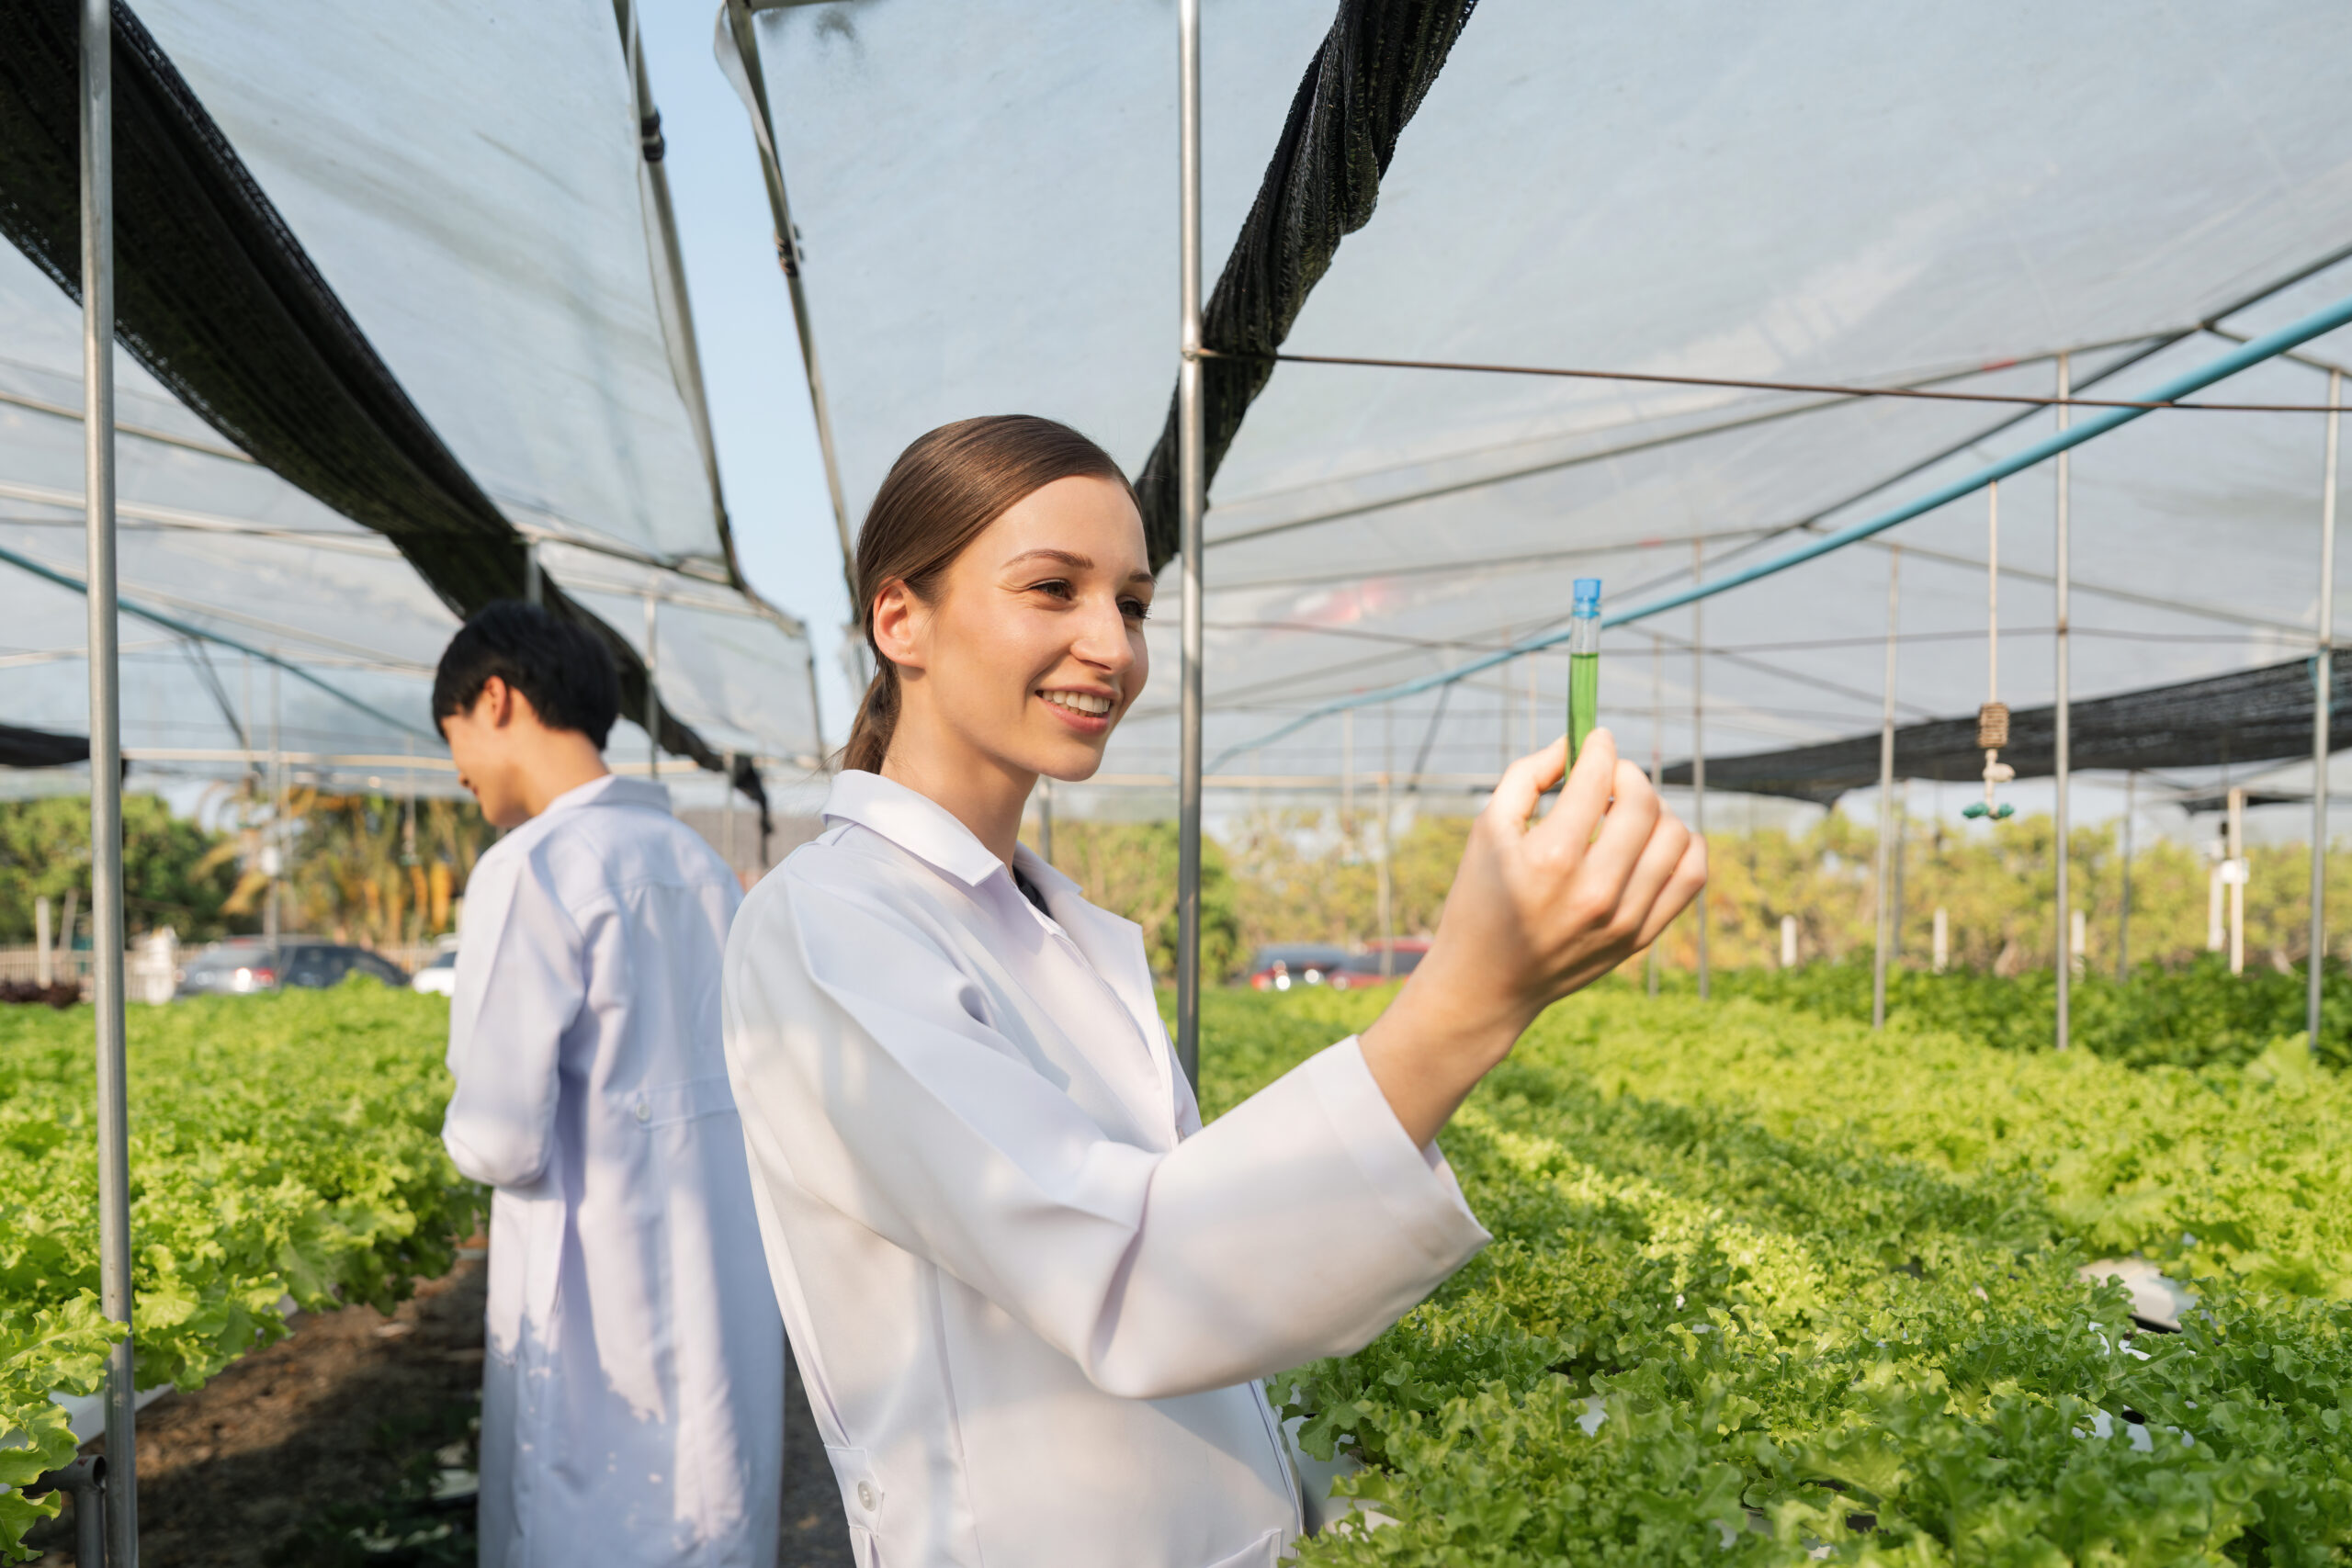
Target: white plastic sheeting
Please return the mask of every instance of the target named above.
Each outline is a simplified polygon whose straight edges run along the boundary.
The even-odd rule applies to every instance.
[[[2352,141],[2332,65],[2352,43],[2352,14],[2307,0],[2163,14],[2118,2],[2066,6],[1838,4],[1729,12],[1713,6],[1483,5],[1400,143],[1372,223],[1345,243],[1286,344],[1294,352],[2049,394],[2065,351],[2078,395],[2124,397],[2351,290]],[[1214,481],[1206,556],[1210,757],[1332,698],[1429,673],[1563,622],[1574,576],[1602,576],[1612,604],[1689,581],[1694,538],[1717,571],[1904,499],[2050,432],[2052,413],[1987,406],[1425,371],[1282,365]],[[906,440],[946,418],[1017,409],[1070,419],[1136,469],[1159,434],[1176,370],[1174,25],[1151,0],[929,6],[913,0],[820,0],[762,11],[756,24],[853,513]],[[2266,662],[2310,649],[2315,625],[2322,421],[2317,414],[2160,412],[2074,456],[2075,693],[2082,696]],[[1905,547],[1899,715],[1964,714],[1985,697],[1984,496],[1706,605],[1707,748],[1719,755],[1876,727],[1888,543]],[[1216,275],[1332,3],[1208,3],[1203,25],[1207,272]],[[1475,774],[1561,727],[1566,657],[1501,670],[1357,726],[1356,767],[1406,769]],[[2021,706],[2051,699],[2052,476],[2047,465],[2003,485],[2003,698]],[[1601,705],[1632,753],[1688,751],[1690,612],[1609,634]],[[1115,742],[1107,773],[1169,776],[1175,765],[1173,614],[1153,636],[1160,678]],[[2343,333],[2213,388],[2211,400],[2317,402],[2352,345]],[[1329,774],[1344,743],[1336,717],[1227,764],[1229,774]]]
[[[384,9],[344,2],[287,10],[227,0],[146,0],[138,10],[424,417],[521,531],[547,539],[547,570],[635,641],[647,593],[665,597],[660,686],[664,707],[721,749],[804,765],[819,750],[806,639],[797,623],[741,592],[721,532],[718,504],[667,341],[640,186],[638,119],[609,0],[551,0],[517,12],[438,3]],[[217,645],[208,650],[126,612],[124,742],[136,766],[233,772],[215,752],[267,748],[275,711],[280,746],[332,777],[375,775],[408,753],[445,758],[427,711],[431,669],[457,622],[391,547],[237,453],[124,356],[119,366],[122,600],[288,660],[272,707],[268,665]],[[0,252],[0,548],[80,579],[79,309],[19,255]],[[79,732],[87,699],[80,596],[2,563],[11,612],[0,635],[7,722]]]

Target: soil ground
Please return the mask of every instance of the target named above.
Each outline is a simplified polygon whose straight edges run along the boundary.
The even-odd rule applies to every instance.
[[[425,1283],[389,1318],[364,1305],[300,1319],[289,1338],[243,1358],[195,1393],[171,1393],[142,1411],[138,1422],[141,1562],[157,1568],[470,1568],[476,1557],[470,1490],[483,1344],[483,1253],[471,1247],[449,1276]],[[849,1568],[851,1558],[842,1506],[796,1371],[789,1379],[779,1568]],[[64,1568],[74,1562],[70,1511],[34,1532],[28,1544],[43,1551],[37,1568]],[[436,1502],[435,1490],[463,1494]]]

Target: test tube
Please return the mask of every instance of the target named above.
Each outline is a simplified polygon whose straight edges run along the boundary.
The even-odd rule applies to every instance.
[[[1597,719],[1599,649],[1601,626],[1601,580],[1576,579],[1574,582],[1569,643],[1570,663],[1568,719],[1569,761],[1572,767]]]

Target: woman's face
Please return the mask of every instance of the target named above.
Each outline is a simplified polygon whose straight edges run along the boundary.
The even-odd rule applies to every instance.
[[[955,767],[976,753],[1011,771],[1075,781],[1096,773],[1109,735],[1144,686],[1148,668],[1143,625],[1155,591],[1139,516],[1125,488],[1107,479],[1073,476],[1042,487],[990,524],[943,573],[932,602],[920,601],[894,583],[876,599],[875,634],[883,654],[901,668],[902,711],[891,747],[893,759],[921,751],[932,765]]]

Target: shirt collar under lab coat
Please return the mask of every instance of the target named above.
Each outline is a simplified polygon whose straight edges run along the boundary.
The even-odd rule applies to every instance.
[[[593,806],[634,806],[652,807],[667,814],[673,810],[668,788],[651,780],[639,780],[606,773],[561,794],[548,803],[538,817],[544,818],[560,810]]]
[[[835,776],[822,812],[826,818],[858,823],[970,887],[978,887],[993,875],[1007,874],[1007,867],[959,819],[930,797],[875,773],[846,769]],[[1046,895],[1049,907],[1057,903],[1056,893],[1077,890],[1077,885],[1023,845],[1015,847],[1015,863]]]
[[[1034,908],[1014,889],[1008,869],[953,813],[921,793],[873,773],[845,769],[834,776],[822,814],[829,820],[856,823],[976,891],[996,876],[1023,911]],[[1015,863],[1046,897],[1048,927],[1058,929],[1119,998],[1136,1022],[1160,1077],[1163,1094],[1171,1089],[1172,1058],[1157,1007],[1140,931],[1133,923],[1091,905],[1074,882],[1023,844],[1015,846]],[[1184,1133],[1198,1126],[1188,1088],[1176,1119]]]

